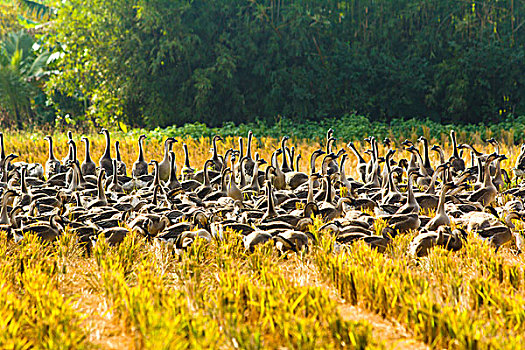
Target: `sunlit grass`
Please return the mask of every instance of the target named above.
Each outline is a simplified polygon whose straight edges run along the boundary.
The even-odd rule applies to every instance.
[[[241,234],[226,229],[222,239],[209,242],[199,239],[179,255],[165,247],[150,243],[131,232],[118,247],[110,247],[101,235],[90,256],[86,256],[73,235],[67,231],[56,243],[44,245],[30,235],[17,246],[1,232],[0,245],[0,348],[237,348],[248,349],[271,348],[350,348],[357,349],[391,347],[375,334],[374,324],[366,319],[350,320],[339,312],[339,304],[352,305],[400,323],[418,340],[439,348],[479,348],[518,349],[524,347],[525,321],[525,261],[523,255],[515,255],[512,247],[505,247],[496,253],[491,246],[469,236],[464,249],[456,253],[436,248],[426,258],[414,259],[405,252],[415,232],[397,236],[383,254],[361,242],[345,247],[339,247],[331,235],[319,232],[323,222],[315,217],[310,229],[317,243],[305,252],[280,255],[271,244],[256,247],[253,253],[245,252]],[[44,163],[47,158],[47,145],[38,134],[6,135],[7,153],[18,153],[22,160]],[[179,170],[183,163],[182,141],[189,145],[191,165],[198,170],[209,156],[210,140],[182,140],[174,146]],[[116,135],[129,170],[136,157],[136,140]],[[263,158],[269,161],[277,140],[263,138],[253,145]],[[146,159],[162,158],[162,140],[153,139],[146,142]],[[105,142],[100,135],[91,135],[93,159],[99,159]],[[305,158],[321,145],[301,140],[295,146]],[[65,135],[55,135],[55,151],[58,159],[66,156]],[[504,165],[508,170],[517,157],[517,148],[502,145],[502,150],[509,158]],[[218,146],[221,153],[230,147],[237,147],[236,139],[228,138]],[[350,155],[347,173],[356,178],[356,159]],[[387,223],[377,219],[373,229],[379,236]],[[81,160],[85,156],[79,135],[75,135]],[[523,231],[525,226],[518,221],[516,230]],[[491,147],[479,146],[485,152],[493,152]],[[307,171],[307,161],[302,162],[302,170]],[[424,213],[433,218],[435,211]],[[502,205],[511,198],[502,197]]]

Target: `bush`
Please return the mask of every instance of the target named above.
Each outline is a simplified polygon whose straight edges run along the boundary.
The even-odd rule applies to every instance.
[[[228,121],[236,123],[275,123],[275,116],[282,115],[291,121],[317,121],[327,117],[341,118],[348,113],[367,115],[374,121],[401,122],[394,117],[427,118],[437,123],[497,123],[505,114],[525,115],[525,65],[521,64],[525,55],[523,28],[519,24],[525,13],[524,2],[458,2],[453,0],[414,1],[295,1],[291,2],[222,0],[213,1],[72,0],[62,4],[54,27],[56,31],[50,46],[61,51],[63,57],[56,67],[59,72],[47,85],[51,96],[77,96],[83,108],[75,113],[84,113],[104,124],[112,124],[116,119],[142,128],[198,122],[217,127]],[[366,128],[359,121],[346,119],[357,130]],[[59,110],[66,110],[59,97],[53,99]]]

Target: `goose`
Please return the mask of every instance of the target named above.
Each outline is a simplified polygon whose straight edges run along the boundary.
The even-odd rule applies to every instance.
[[[218,154],[217,141],[223,141],[222,137],[218,135],[215,135],[212,140],[212,145],[213,145],[212,149],[213,153],[212,158],[214,164],[213,169],[217,171],[222,171],[225,166],[223,161],[220,158]]]
[[[511,212],[506,215],[505,220],[505,225],[500,225],[488,227],[477,231],[477,234],[483,239],[488,241],[492,246],[496,248],[496,253],[501,246],[509,242],[513,239],[518,240],[519,233],[514,231],[515,226],[511,220],[520,220],[524,217],[522,215],[516,212]]]
[[[212,235],[208,230],[204,229],[199,229],[195,231],[185,231],[180,234],[177,238],[175,242],[175,247],[179,250],[183,250],[187,249],[198,239],[204,240],[206,243],[210,243],[213,239]]]
[[[408,175],[408,191],[407,200],[405,204],[396,211],[396,214],[400,214],[419,213],[420,207],[414,195],[413,188],[413,178],[414,178],[421,175],[418,172],[414,171]]]
[[[365,182],[366,180],[366,171],[367,163],[361,155],[357,150],[353,142],[349,142],[347,145],[352,151],[358,160],[357,169],[357,170],[361,177],[361,181]]]
[[[107,242],[109,246],[116,246],[121,244],[129,233],[129,229],[122,227],[113,227],[102,230],[100,234],[104,236],[106,241]]]
[[[116,160],[117,164],[116,171],[117,169],[117,175],[126,176],[127,174],[127,169],[126,165],[122,160],[120,150],[120,143],[119,141],[115,141]],[[114,169],[115,171],[115,166]]]
[[[71,168],[72,169],[71,176],[71,180],[68,189],[71,192],[79,190],[80,185],[79,184],[79,177],[77,173],[76,167],[72,167],[74,166],[72,165],[77,163],[69,160],[66,165],[66,166]]]
[[[24,235],[34,233],[32,234],[36,234],[39,239],[44,242],[51,242],[56,241],[59,236],[63,233],[64,229],[62,225],[58,223],[58,219],[61,217],[57,214],[52,214],[49,219],[49,223],[37,223],[30,225],[22,227],[19,229],[15,230],[15,235],[19,236],[18,240],[22,239]]]
[[[135,218],[132,222],[127,225],[129,229],[133,230],[137,228],[138,226],[143,225],[142,230],[148,232],[145,232],[148,238],[157,236],[161,232],[170,225],[170,221],[168,217],[161,215],[149,213],[145,214],[141,214]]]
[[[187,180],[193,178],[194,172],[195,174],[195,169],[192,168],[190,164],[188,147],[186,143],[183,143],[184,155],[184,165],[181,170],[181,175],[183,180]],[[239,139],[242,140],[242,139],[243,138]]]
[[[237,201],[243,201],[243,196],[242,192],[238,187],[235,181],[236,176],[235,171],[234,162],[235,164],[235,158],[233,155],[231,158],[231,170],[232,168],[231,174],[227,188],[227,196]]]
[[[433,151],[437,152],[439,156],[440,161],[439,164],[443,164],[447,163],[443,149],[438,145],[433,145],[431,149]],[[447,170],[442,173],[442,181],[445,182],[451,182],[452,180],[451,172],[449,167]],[[433,182],[435,182],[437,178],[432,177],[434,178]],[[448,163],[449,165],[450,167],[450,163]]]
[[[121,185],[119,184],[118,179],[118,163],[117,159],[113,159],[113,171],[112,180],[111,182],[107,188],[108,192],[117,194],[121,194],[125,192],[124,191]]]
[[[327,170],[326,173],[330,175],[334,174],[338,174],[340,170],[339,171],[339,166],[337,163],[337,159],[347,152],[346,151],[346,150],[342,148],[332,157],[332,160],[328,162],[327,166]]]
[[[321,149],[316,149],[312,154],[310,158],[310,174],[312,174],[317,173],[316,168],[316,161],[318,157],[325,154],[325,152]],[[318,187],[319,186],[319,182],[316,180],[314,183],[314,187]]]
[[[280,154],[282,154],[283,158],[282,164],[281,166],[281,170],[283,173],[287,173],[292,171],[289,164],[288,159],[286,148],[286,141],[290,139],[289,136],[284,136],[281,141],[281,150]]]
[[[13,238],[13,230],[18,229],[23,225],[23,221],[25,217],[21,215],[19,215],[23,210],[22,206],[17,206],[12,209],[10,215],[9,213],[9,218],[8,223],[4,224],[0,224],[0,231],[4,231],[7,235],[7,239],[10,240]]]
[[[424,159],[423,164],[423,168],[424,166],[427,175],[432,176],[434,172],[430,163],[429,150],[428,140],[425,137],[421,136],[418,140],[418,141],[423,143]]]
[[[65,166],[68,161],[73,161],[73,157],[72,150],[70,147],[68,150],[68,154],[62,160],[61,164],[62,164]],[[71,131],[68,131],[67,134],[68,139],[67,144],[70,145],[73,140],[73,135]]]
[[[164,145],[164,155],[163,159],[159,164],[158,162],[159,172],[159,179],[163,181],[168,181],[170,174],[171,167],[169,157],[169,153],[172,149],[172,147],[173,143],[178,142],[177,140],[172,137],[169,137],[165,140]]]
[[[69,152],[68,159],[64,165],[67,169],[69,163],[73,163],[80,164],[78,161],[77,156],[77,150],[75,141],[71,138],[72,139],[69,139],[67,143],[69,147]],[[71,180],[70,178],[72,173],[68,173],[66,176],[66,180]]]
[[[226,175],[230,172],[230,168],[226,168],[221,172],[220,181],[220,189],[217,191],[212,191],[203,198],[204,203],[205,202],[211,202],[215,201],[224,196],[226,196],[226,190],[227,186],[226,181]],[[211,161],[211,165],[215,164],[212,159]]]
[[[243,237],[243,243],[246,251],[254,252],[256,246],[261,245],[263,245],[272,239],[272,236],[267,232],[258,230],[252,232],[246,236]]]
[[[377,235],[369,236],[365,236],[359,239],[359,241],[362,241],[372,249],[373,249],[380,253],[384,253],[388,247],[389,247],[392,242],[392,239],[390,235],[386,234],[381,236]]]
[[[437,230],[437,232],[428,232],[422,233],[415,237],[410,244],[408,250],[408,254],[414,257],[422,257],[427,256],[431,249],[436,246],[440,246],[451,251],[459,251],[463,246],[464,231],[457,229],[453,231],[447,226],[440,226]]]
[[[339,198],[339,199],[336,206],[334,207],[328,207],[320,209],[320,213],[322,217],[325,222],[334,220],[335,219],[344,216],[344,207],[343,209],[344,203],[345,203],[351,204],[351,200],[350,198],[346,198],[342,197],[344,198]]]
[[[476,191],[471,194],[467,199],[471,202],[479,202],[484,206],[488,206],[492,204],[495,200],[496,196],[498,192],[497,188],[493,184],[489,169],[490,165],[493,161],[499,157],[495,152],[487,157],[483,170],[484,176],[483,187]]]
[[[406,139],[401,143],[406,147],[405,150],[411,153],[411,156],[409,164],[407,169],[409,173],[416,170],[420,171],[419,170],[418,161],[416,153],[409,150],[410,148],[414,146],[414,145],[410,140]]]
[[[412,145],[406,150],[408,151],[415,155],[418,163],[418,169],[421,176],[418,177],[417,183],[421,186],[429,186],[431,179],[431,178],[424,165],[424,163],[418,150]],[[411,169],[409,166],[409,172],[413,170],[417,168],[413,168]]]
[[[167,184],[166,182],[166,187],[167,187],[171,190],[178,189],[182,187],[180,182],[178,181],[176,171],[175,157],[175,153],[172,151],[169,152],[170,166],[170,174]],[[208,177],[208,181],[209,183],[209,179]],[[206,176],[207,178],[207,173]]]
[[[435,231],[421,233],[414,238],[409,245],[408,250],[408,254],[413,257],[423,257],[428,255],[431,249],[438,245],[443,245],[445,242],[444,236],[443,234],[447,227],[445,226],[439,226],[436,233]]]
[[[275,245],[276,249],[282,254],[290,251],[294,251],[296,252],[306,250],[308,249],[309,243],[313,239],[303,232],[294,230],[288,230],[279,233],[276,238]],[[289,242],[294,243],[290,246]]]
[[[456,219],[456,223],[463,226],[467,231],[472,232],[476,232],[487,228],[495,225],[499,223],[499,216],[495,209],[491,207],[486,207],[481,211],[472,211],[464,214]]]
[[[421,222],[418,213],[412,213],[408,214],[397,214],[389,216],[379,216],[388,224],[383,230],[383,236],[389,236],[393,238],[399,233],[401,234],[410,231],[419,229]]]
[[[153,180],[150,185],[149,188],[151,190],[155,189],[157,187],[161,188],[160,187],[161,183],[160,182],[160,175],[159,164],[157,160],[152,159],[148,165],[150,165],[154,167],[154,176]]]
[[[450,135],[453,147],[453,153],[449,160],[451,167],[452,174],[455,175],[465,170],[465,164],[464,160],[460,157],[458,150],[455,130],[451,130]]]
[[[509,159],[503,154],[501,154],[496,160],[496,166],[495,174],[493,179],[493,183],[498,191],[502,190],[505,183],[505,182],[510,183],[510,181],[505,181],[503,177],[503,170],[501,167],[501,161],[503,161]]]
[[[13,202],[13,206],[18,206],[22,207],[26,206],[30,204],[32,200],[32,194],[30,189],[27,184],[26,177],[27,169],[24,165],[21,170],[20,189],[20,195],[16,197],[15,201]]]
[[[274,187],[278,190],[284,190],[286,187],[286,178],[279,165],[277,157],[282,153],[282,149],[278,149],[272,153],[271,164],[273,168],[274,173],[274,177],[272,179],[272,183]]]
[[[101,168],[99,172],[97,184],[97,199],[94,200],[90,202],[86,205],[86,208],[89,209],[97,207],[107,206],[108,204],[104,189],[103,180],[105,176],[105,169]]]
[[[202,185],[194,191],[197,193],[198,197],[202,199],[203,198],[207,196],[213,189],[212,189],[208,173],[208,168],[212,166],[213,162],[213,160],[209,159],[204,163],[203,169],[204,173],[204,181]]]
[[[2,179],[0,185],[3,187],[7,187],[9,172],[8,174],[8,169],[10,162],[14,159],[18,158],[18,155],[12,154],[7,155],[4,159],[2,171]]]
[[[379,163],[380,163],[380,159],[378,153],[377,141],[373,136],[370,141],[371,145],[371,149],[370,151],[371,157],[371,161],[369,162],[370,166],[368,175],[368,179],[371,180],[375,177],[377,176],[379,183],[381,182],[380,176],[381,172],[381,169]]]
[[[307,206],[308,204],[309,203],[314,203],[314,192],[315,182],[322,177],[321,176],[321,175],[317,173],[314,173],[310,174],[308,183],[307,202]]]
[[[4,136],[2,132],[0,132],[0,169],[3,169],[5,160],[5,153],[4,140]]]
[[[514,173],[517,178],[521,178],[525,176],[525,144],[522,144],[520,148],[520,152],[517,158],[514,166],[512,169]]]
[[[353,189],[352,190],[352,185],[346,176],[345,169],[345,165],[347,157],[347,154],[343,154],[342,159],[341,157],[340,172],[340,181],[341,183],[346,189],[347,194],[351,194]]]
[[[239,137],[238,140],[239,152],[239,156],[238,161],[235,165],[235,168],[236,172],[240,174],[241,173],[240,168],[240,167],[244,166],[241,163],[245,157],[244,150],[244,142],[242,137]],[[243,174],[244,172],[244,168],[242,172]]]
[[[61,165],[59,160],[55,157],[53,149],[53,141],[52,136],[48,135],[44,137],[44,140],[47,140],[49,144],[48,158],[45,164],[45,173],[46,179],[49,179],[50,177],[59,173],[61,169],[60,168]],[[3,159],[5,159],[5,155],[4,154]]]
[[[244,146],[240,140],[239,150],[227,149],[223,157],[217,154],[223,170],[218,178],[210,181],[211,168],[217,164],[211,156],[196,175],[179,182],[177,175],[185,176],[186,171],[176,172],[174,151],[169,151],[170,175],[167,182],[160,180],[158,165],[153,161],[156,176],[129,179],[118,175],[118,154],[112,162],[112,175],[108,177],[106,191],[104,184],[106,174],[102,168],[98,177],[83,174],[82,167],[76,161],[76,147],[73,140],[68,142],[72,159],[67,164],[71,169],[66,182],[66,172],[52,176],[45,182],[30,178],[26,162],[13,163],[13,169],[2,178],[4,196],[0,213],[0,228],[18,240],[24,232],[19,228],[47,231],[51,219],[62,227],[67,223],[82,245],[95,241],[100,231],[112,245],[117,245],[132,231],[154,242],[171,242],[177,249],[186,249],[201,234],[209,241],[235,230],[243,240],[247,250],[252,250],[259,242],[272,242],[271,248],[283,253],[305,249],[316,241],[310,232],[316,216],[325,224],[318,230],[324,234],[333,234],[337,248],[357,241],[384,252],[396,234],[417,230],[421,232],[413,241],[409,253],[417,257],[425,256],[435,245],[453,251],[461,249],[467,230],[491,243],[496,248],[509,241],[515,240],[520,250],[523,245],[522,237],[498,222],[498,211],[518,212],[523,210],[520,187],[504,193],[515,197],[502,199],[497,210],[480,200],[469,200],[477,191],[464,193],[474,169],[457,172],[453,179],[448,172],[450,165],[441,149],[432,149],[439,153],[439,160],[425,193],[417,191],[418,175],[426,169],[426,156],[420,159],[413,152],[418,171],[410,170],[406,159],[398,160],[397,167],[393,159],[393,150],[386,152],[385,158],[378,155],[378,141],[370,136],[370,164],[367,176],[359,183],[346,175],[348,155],[340,150],[335,155],[334,140],[330,141],[327,149],[311,152],[309,175],[300,172],[298,161],[300,154],[295,146],[290,147],[281,139],[265,172],[260,169],[265,162],[254,152],[252,175],[245,176],[249,156],[243,156]],[[482,167],[494,168],[493,186],[497,182],[498,162],[504,159],[497,148],[495,154],[479,154]],[[378,202],[382,203],[380,207],[389,206],[393,215],[369,215],[359,210],[376,210]],[[435,219],[419,215],[417,207],[426,208],[430,202],[437,211]],[[379,236],[375,234],[374,223],[375,219],[384,219],[387,225]],[[452,230],[442,218],[442,214],[463,228]],[[52,241],[62,233],[60,227],[44,239]],[[315,168],[316,158],[325,155],[320,168]],[[285,180],[280,190],[276,181],[283,174]],[[407,168],[408,184],[400,183]],[[487,172],[482,170],[478,173],[484,183]],[[407,186],[406,198],[398,189]],[[125,187],[131,181],[143,184]],[[383,191],[381,181],[389,188],[389,192]],[[12,188],[20,189],[20,194],[9,192]],[[297,176],[301,183],[290,182]],[[331,130],[326,140],[334,138]],[[186,157],[189,150],[183,145]],[[126,189],[127,194],[122,193],[119,188]],[[459,145],[461,150],[471,148]],[[340,156],[340,162],[331,163]],[[262,186],[267,190],[260,194]]]
[[[81,165],[81,170],[84,175],[96,175],[96,165],[93,161],[90,154],[90,142],[88,138],[84,136],[81,137],[81,142],[85,142],[85,158]]]
[[[335,159],[332,159],[327,165],[327,172],[331,174],[338,172],[338,165]],[[326,154],[330,154],[333,153],[332,150],[336,141],[336,138],[332,137],[330,137],[327,142],[326,147]],[[346,152],[345,150],[343,153]]]
[[[16,191],[12,190],[7,190],[3,192],[2,201],[2,205],[0,215],[0,224],[2,225],[6,225],[10,224],[9,218],[8,207],[8,203],[11,199],[12,197],[17,196],[17,195]]]
[[[492,180],[498,191],[501,190],[505,182],[503,178],[501,166],[501,161],[508,159],[505,155],[501,154],[500,157],[495,160],[495,167],[494,176]],[[493,137],[485,141],[495,147],[495,153],[499,155],[499,151],[500,147],[499,144]]]
[[[324,183],[324,188],[317,192],[317,193],[314,198],[315,201],[321,201],[330,205],[330,207],[333,203],[335,198],[335,191],[332,185],[332,176],[330,175],[325,175],[323,185]]]
[[[260,221],[263,222],[269,219],[271,219],[277,216],[278,214],[275,208],[273,192],[271,181],[267,180],[266,183],[266,195],[267,209],[264,215],[262,216]]]
[[[302,157],[300,153],[298,153],[295,159],[295,169],[293,169],[297,172],[300,172],[300,161]]]
[[[146,175],[148,175],[148,163],[145,161],[143,147],[143,140],[147,138],[145,134],[139,136],[138,143],[139,151],[137,160],[134,163],[132,169],[132,176],[133,178],[137,178]]]
[[[91,190],[96,188],[96,179],[95,177],[93,182],[93,176],[89,176],[89,182],[87,179],[88,177],[84,177],[83,173],[77,162],[70,162],[70,164],[69,164],[72,168],[76,178],[75,180],[78,184],[77,189],[80,190]]]
[[[398,203],[402,200],[402,196],[393,182],[392,177],[393,172],[391,168],[389,163],[391,158],[395,152],[395,150],[389,150],[387,154],[386,160],[387,176],[387,192],[383,198],[382,203],[385,204],[393,204]]]
[[[381,173],[381,187],[384,191],[389,185],[389,176],[390,172],[393,172],[393,167],[396,163],[392,158],[393,154],[395,153],[395,150],[389,150],[385,156],[379,158],[379,163],[383,163],[384,161],[385,165]],[[393,173],[392,176],[393,176],[397,173]],[[393,151],[394,153],[393,153],[389,151]]]
[[[485,161],[488,155],[483,153],[479,151],[471,144],[467,143],[463,143],[458,146],[458,149],[462,149],[463,150],[467,149],[470,150],[472,157],[471,155],[472,165],[473,167],[475,164],[474,162],[476,158],[480,158],[483,161]]]
[[[524,211],[525,207],[522,200],[520,199],[515,199],[505,203],[503,210],[508,212],[515,211],[520,212]]]
[[[379,180],[378,172],[379,166],[378,162],[374,161],[373,162],[371,172],[370,171],[371,176],[369,182],[365,183],[364,189],[372,190],[380,188],[381,184]]]
[[[239,186],[242,190],[242,188],[246,187],[247,183],[246,176],[244,168],[244,163],[247,159],[244,155],[236,164],[236,172],[238,172],[239,184]],[[241,157],[240,154],[239,157]]]
[[[252,157],[252,146],[253,132],[249,129],[248,136],[247,149],[246,156],[247,160],[244,164],[245,169],[245,173],[250,176],[252,176],[254,172],[253,171],[253,167],[254,169],[255,162]]]
[[[448,162],[437,166],[433,175],[429,186],[425,192],[415,194],[415,197],[421,210],[436,210],[438,206],[439,200],[439,196],[436,195],[435,186],[437,178],[441,172],[446,171],[449,166]],[[455,184],[459,185],[459,182]]]
[[[448,191],[457,187],[454,183],[446,183],[441,190],[437,209],[435,217],[430,220],[424,228],[429,231],[433,231],[437,230],[441,226],[450,226],[450,219],[445,210],[445,196]]]
[[[104,170],[107,176],[111,176],[113,171],[113,167],[111,155],[111,144],[109,131],[107,129],[103,128],[100,133],[105,135],[106,144],[105,147],[105,151],[104,153],[99,160],[99,167]]]
[[[290,147],[292,148],[287,148],[287,153],[290,160],[290,167],[292,172],[295,172],[296,170],[294,165],[295,153],[295,146]]]
[[[331,154],[326,154],[323,158],[321,165],[321,175],[328,175],[330,176],[334,174],[330,172],[329,171],[329,164],[336,159],[339,156],[333,153],[329,153]]]

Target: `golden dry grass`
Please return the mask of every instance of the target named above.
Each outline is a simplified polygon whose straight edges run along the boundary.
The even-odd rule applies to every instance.
[[[98,242],[91,257],[86,257],[67,231],[56,244],[44,245],[29,236],[17,245],[2,236],[0,242],[0,348],[106,348],[110,349],[175,348],[290,348],[376,348],[419,349],[429,347],[465,349],[517,349],[525,347],[525,258],[504,247],[498,252],[474,239],[469,239],[465,249],[454,254],[437,248],[426,258],[417,261],[405,254],[412,235],[398,237],[385,254],[380,254],[361,243],[334,253],[332,238],[321,236],[319,244],[305,253],[280,256],[268,246],[260,247],[252,254],[245,254],[240,235],[228,231],[224,240],[207,244],[200,240],[179,257],[132,234],[118,247],[109,247],[102,239]],[[44,163],[47,157],[47,145],[39,135],[5,133],[7,152],[18,153],[23,161]],[[199,168],[209,156],[210,141],[186,139],[193,168]],[[136,138],[120,135],[121,149],[129,170],[136,157]],[[268,161],[276,145],[276,140],[260,139],[255,144],[255,149]],[[161,140],[149,140],[146,144],[146,159],[162,158]],[[299,140],[294,143],[304,157],[321,146],[317,143]],[[102,136],[91,135],[94,160],[101,156],[104,143]],[[58,159],[66,155],[65,135],[55,135],[55,149]],[[503,145],[501,151],[510,158],[503,167],[508,168],[516,160],[518,149]],[[218,146],[222,153],[228,147],[237,147],[237,140],[229,138]],[[183,158],[180,142],[174,146],[180,170]],[[355,176],[355,159],[351,154],[348,175]],[[303,159],[302,170],[308,170],[307,160]],[[492,147],[479,146],[483,151],[490,152]],[[79,158],[83,160],[83,147],[79,147]]]

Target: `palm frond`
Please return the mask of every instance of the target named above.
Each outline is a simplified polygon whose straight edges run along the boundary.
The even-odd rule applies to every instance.
[[[25,14],[31,16],[38,21],[41,21],[45,19],[49,20],[50,19],[55,17],[57,12],[55,8],[39,2],[28,0],[19,0],[18,2],[21,7],[25,10]]]

